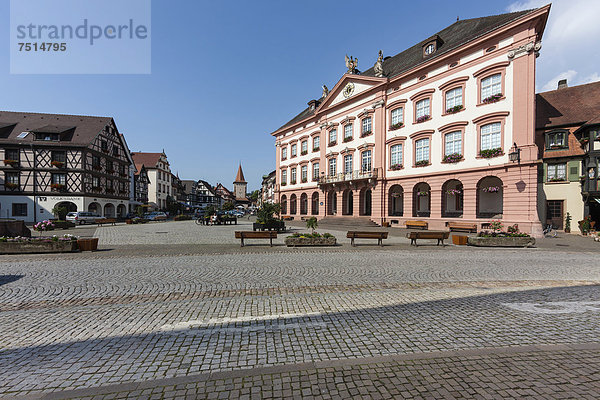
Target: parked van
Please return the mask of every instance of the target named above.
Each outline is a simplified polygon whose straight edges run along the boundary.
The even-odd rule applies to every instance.
[[[88,223],[94,224],[98,219],[103,219],[104,217],[98,215],[91,212],[69,212],[66,217],[66,220],[73,222],[80,225]]]

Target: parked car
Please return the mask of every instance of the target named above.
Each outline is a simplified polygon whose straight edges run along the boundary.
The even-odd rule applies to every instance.
[[[239,211],[235,211],[231,214],[239,218],[244,217],[245,214],[243,212]]]
[[[167,219],[167,215],[163,212],[152,212],[144,215],[144,218],[150,221],[166,221]]]
[[[99,215],[89,212],[69,212],[66,216],[66,220],[73,222],[80,225],[84,224],[89,223],[93,224],[99,219],[105,218]]]

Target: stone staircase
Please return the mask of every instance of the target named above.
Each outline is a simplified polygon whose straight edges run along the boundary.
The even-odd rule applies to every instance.
[[[376,227],[380,225],[371,220],[371,217],[367,216],[354,217],[352,216],[327,216],[319,220],[319,225],[332,225],[360,227]]]

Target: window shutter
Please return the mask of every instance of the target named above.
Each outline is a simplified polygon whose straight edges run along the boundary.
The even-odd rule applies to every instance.
[[[538,181],[539,183],[543,183],[547,181],[547,165],[548,164],[544,163],[543,164],[539,166],[540,170],[538,174]]]
[[[579,169],[580,161],[578,160],[572,160],[574,161],[569,161],[567,164],[568,171],[567,172],[568,176],[568,180],[571,182],[575,182],[579,180]]]

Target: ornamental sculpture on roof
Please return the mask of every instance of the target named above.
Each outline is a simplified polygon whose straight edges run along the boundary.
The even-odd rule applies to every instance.
[[[358,70],[357,71],[358,62],[358,58],[353,59],[352,55],[349,58],[346,54],[345,58],[346,66],[348,69],[347,73],[350,74],[356,74]]]
[[[380,50],[378,56],[377,60],[374,66],[374,72],[376,77],[383,77],[383,55],[382,50]]]
[[[323,99],[326,98],[329,93],[329,90],[326,85],[323,85],[322,88],[322,97]]]

